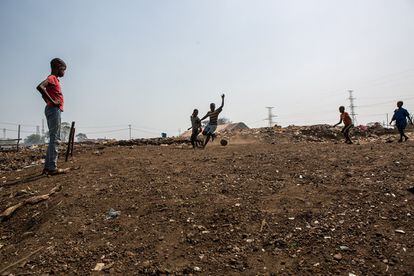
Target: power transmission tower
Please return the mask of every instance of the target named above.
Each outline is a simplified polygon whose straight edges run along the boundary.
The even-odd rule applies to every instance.
[[[348,98],[350,102],[350,106],[349,107],[351,112],[350,116],[351,115],[353,123],[355,126],[357,123],[355,110],[356,106],[355,107],[354,100],[357,99],[353,97],[353,90],[349,90],[348,93],[349,91],[349,98]]]
[[[266,107],[268,110],[268,118],[264,120],[267,120],[269,123],[269,127],[273,127],[274,121],[273,123],[273,118],[277,117],[275,114],[274,116],[272,111],[274,107]]]
[[[132,137],[131,128],[131,124],[128,125],[129,129],[129,138],[131,141]]]

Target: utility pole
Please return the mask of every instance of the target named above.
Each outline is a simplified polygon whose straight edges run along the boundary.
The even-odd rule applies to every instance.
[[[44,119],[42,119],[42,136],[46,135],[45,134],[45,130]]]
[[[131,128],[131,124],[128,125],[129,129],[129,140],[133,139],[132,138]]]
[[[267,120],[269,123],[269,127],[273,127],[273,118],[277,117],[275,114],[274,116],[272,111],[274,107],[266,107],[268,110],[268,118],[264,120]]]
[[[356,107],[354,103],[355,98],[353,96],[353,90],[349,90],[348,92],[349,92],[350,109],[351,113],[350,115],[351,115],[353,122],[354,125],[358,124],[357,123],[356,116],[357,114],[355,112],[355,107]]]
[[[18,125],[18,138],[17,143],[16,150],[19,151],[19,145],[21,138],[20,139],[21,135],[20,137],[21,129],[21,125]]]

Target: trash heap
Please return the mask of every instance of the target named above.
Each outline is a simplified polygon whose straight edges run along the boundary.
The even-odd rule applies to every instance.
[[[21,148],[18,152],[14,151],[0,152],[0,171],[12,171],[23,168],[27,167],[34,166],[41,163],[42,158],[44,158],[46,148],[43,146],[39,147],[27,148]]]
[[[341,132],[341,127],[334,127],[330,125],[320,124],[321,125],[301,126],[295,126],[293,125],[283,128],[279,126],[262,128],[249,129],[231,133],[226,132],[225,135],[229,137],[233,135],[248,137],[249,136],[257,140],[268,143],[276,143],[281,141],[292,142],[333,142],[342,140],[343,136]],[[397,133],[395,129],[391,128],[384,128],[381,124],[377,124],[370,126],[358,126],[351,129],[351,136],[355,139],[371,142],[380,140],[386,142],[390,142]]]
[[[298,129],[294,127],[288,127],[288,129],[292,129],[294,132],[293,138],[300,141],[304,140],[309,141],[321,142],[329,140],[337,140],[341,138],[342,138],[340,130],[329,125],[315,125],[311,126],[307,126],[301,127]]]
[[[150,145],[154,146],[169,145],[175,145],[190,144],[190,142],[189,138],[171,137],[167,138],[153,138],[143,139],[145,138],[139,139],[123,140],[112,143],[111,145],[128,146],[145,146]]]

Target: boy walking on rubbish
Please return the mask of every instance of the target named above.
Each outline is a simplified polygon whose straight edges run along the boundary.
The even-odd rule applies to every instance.
[[[398,130],[400,134],[400,138],[398,142],[402,142],[404,137],[405,141],[409,140],[408,136],[406,136],[404,132],[406,127],[407,127],[407,117],[412,125],[414,123],[413,122],[408,111],[402,107],[403,105],[403,101],[398,101],[397,104],[398,109],[395,110],[391,121],[390,123],[391,125],[393,121],[396,121],[396,125]]]
[[[349,134],[350,130],[353,126],[352,120],[348,113],[346,111],[345,113],[345,108],[344,106],[340,106],[339,109],[340,114],[341,112],[339,123],[335,124],[334,127],[338,126],[339,125],[343,122],[344,124],[344,126],[341,131],[343,134],[345,138],[345,143],[350,144],[352,144],[353,143],[350,138]]]
[[[215,108],[215,104],[213,103],[210,104],[210,111],[200,120],[202,121],[208,117],[209,117],[209,122],[207,126],[205,128],[202,135],[206,136],[205,142],[203,146],[204,147],[206,146],[210,139],[210,137],[213,141],[215,137],[215,132],[217,128],[219,114],[221,113],[224,106],[224,101],[225,95],[223,94],[221,95],[222,101],[221,106],[217,109]]]
[[[191,125],[192,125],[188,130],[192,129],[191,142],[192,145],[195,150],[196,146],[200,143],[197,138],[199,134],[202,130],[201,129],[201,121],[198,116],[198,109],[194,109],[194,110],[190,118],[191,120]]]
[[[50,63],[51,67],[51,74],[37,86],[37,90],[41,93],[42,97],[46,103],[45,113],[49,130],[49,142],[46,154],[44,170],[43,171],[44,174],[54,175],[66,172],[65,171],[57,168],[58,152],[58,147],[60,139],[61,119],[61,113],[64,109],[64,98],[61,89],[59,78],[63,77],[66,69],[66,65],[64,61],[58,58],[53,58]]]

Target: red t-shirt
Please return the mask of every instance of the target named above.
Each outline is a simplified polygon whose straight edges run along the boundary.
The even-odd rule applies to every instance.
[[[345,112],[341,114],[340,117],[343,122],[345,126],[351,125],[352,124],[352,120],[348,113],[346,112]]]
[[[59,108],[62,112],[63,111],[64,103],[64,99],[63,95],[61,91],[61,88],[59,80],[56,76],[52,75],[49,75],[47,79],[48,83],[46,89],[51,98],[55,101],[59,100],[60,103]],[[50,106],[55,106],[53,103],[46,99],[47,105]]]

